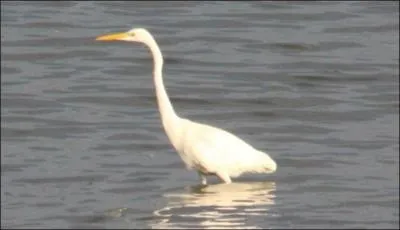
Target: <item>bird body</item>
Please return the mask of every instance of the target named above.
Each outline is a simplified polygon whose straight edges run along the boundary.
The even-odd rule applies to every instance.
[[[268,167],[265,162],[271,163],[269,156],[255,149],[244,141],[231,133],[215,127],[191,121],[186,119],[184,122],[184,131],[182,145],[176,148],[182,159],[186,159],[185,163],[188,167],[196,169],[199,168],[199,171],[205,174],[212,174],[220,171],[224,171],[231,177],[236,177],[246,172],[255,172],[259,173],[273,171],[275,170],[276,166]]]
[[[256,149],[238,137],[227,131],[208,125],[192,121],[188,119],[182,118],[177,115],[170,101],[163,82],[162,75],[163,59],[161,51],[152,35],[146,29],[140,28],[136,28],[124,33],[111,34],[98,37],[96,40],[107,41],[118,40],[144,43],[150,50],[153,56],[153,74],[158,106],[163,127],[171,143],[178,153],[188,169],[193,169],[198,171],[202,184],[206,184],[206,175],[216,175],[226,183],[231,183],[231,178],[237,177],[243,173],[271,173],[276,171],[277,165],[273,159],[267,154]]]

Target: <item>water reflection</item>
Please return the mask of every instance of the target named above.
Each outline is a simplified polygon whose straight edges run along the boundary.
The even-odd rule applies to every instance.
[[[275,182],[250,182],[248,183],[242,183],[222,184],[203,186],[193,186],[189,187],[183,192],[165,194],[167,204],[164,208],[154,211],[155,217],[150,224],[150,228],[202,228],[206,229],[213,228],[258,228],[260,227],[247,225],[251,222],[246,220],[252,216],[257,216],[268,215],[268,211],[274,203]]]

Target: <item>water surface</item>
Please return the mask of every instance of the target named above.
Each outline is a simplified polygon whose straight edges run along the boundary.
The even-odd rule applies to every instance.
[[[2,61],[1,68],[1,197],[2,201],[1,228],[304,228],[399,228],[399,128],[399,44],[399,2],[113,2],[20,2],[2,1],[1,26]],[[159,120],[151,72],[151,58],[144,46],[120,42],[112,43],[94,42],[95,37],[102,34],[127,30],[133,27],[146,27],[152,32],[161,47],[165,58],[164,79],[172,101],[179,115],[229,130],[275,159],[279,165],[277,173],[269,175],[244,175],[229,185],[219,184],[218,178],[210,178],[211,185],[201,187],[196,173],[187,171],[179,157],[169,143]]]

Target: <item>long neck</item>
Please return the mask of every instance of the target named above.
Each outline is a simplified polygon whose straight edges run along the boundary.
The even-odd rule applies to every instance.
[[[147,44],[153,56],[153,60],[154,64],[153,69],[154,82],[155,86],[157,100],[161,118],[163,126],[171,142],[176,149],[179,144],[179,139],[181,128],[181,124],[179,116],[176,114],[171,102],[169,98],[164,85],[162,76],[163,58],[162,54],[155,40],[154,39],[147,43]]]

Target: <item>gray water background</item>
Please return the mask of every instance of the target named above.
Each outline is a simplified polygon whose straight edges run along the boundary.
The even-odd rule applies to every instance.
[[[269,228],[399,228],[399,119],[399,2],[391,2],[176,2],[13,2],[1,1],[1,228],[12,228]],[[196,172],[186,170],[181,160],[169,143],[159,120],[153,85],[151,56],[142,45],[118,42],[113,43],[95,42],[95,36],[128,30],[133,27],[145,27],[151,31],[159,44],[165,57],[164,80],[173,104],[180,115],[229,130],[258,148],[269,153],[278,163],[278,172],[268,175],[244,175],[229,185],[220,185],[217,178],[210,178],[211,186],[201,187]]]

